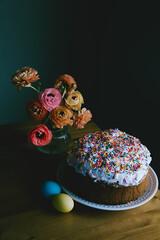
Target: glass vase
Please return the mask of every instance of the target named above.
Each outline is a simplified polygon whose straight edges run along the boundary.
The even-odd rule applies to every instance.
[[[53,135],[52,139],[50,143],[44,146],[36,146],[38,150],[42,152],[42,153],[49,154],[59,154],[65,152],[68,148],[70,144],[71,140],[71,134],[70,130],[68,126],[64,126],[62,129],[57,128],[55,129],[53,128],[49,130],[51,130]]]

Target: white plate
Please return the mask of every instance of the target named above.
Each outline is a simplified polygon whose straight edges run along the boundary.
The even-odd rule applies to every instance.
[[[146,203],[153,198],[156,193],[158,189],[158,179],[156,174],[154,170],[150,167],[149,170],[149,184],[147,189],[145,193],[140,197],[136,200],[128,203],[126,204],[114,205],[110,205],[100,204],[92,202],[85,200],[71,192],[71,191],[64,187],[65,183],[63,182],[66,180],[62,180],[60,176],[61,176],[61,171],[63,171],[63,164],[61,164],[58,169],[57,176],[58,181],[62,188],[64,192],[71,196],[74,200],[84,205],[94,208],[103,210],[118,211],[123,210],[127,210],[138,207]]]

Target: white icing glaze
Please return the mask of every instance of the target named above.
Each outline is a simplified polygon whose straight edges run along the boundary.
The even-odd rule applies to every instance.
[[[131,186],[138,185],[145,176],[146,176],[151,159],[150,153],[146,146],[145,146],[136,138],[128,134],[117,129],[110,129],[105,131],[100,131],[93,133],[87,134],[83,137],[79,139],[71,151],[68,157],[67,161],[69,165],[74,167],[76,172],[80,173],[85,176],[88,175],[96,182],[101,181],[107,182],[109,184],[115,183],[119,185],[127,186]]]

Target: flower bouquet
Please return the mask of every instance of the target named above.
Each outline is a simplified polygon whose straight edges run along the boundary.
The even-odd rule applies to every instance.
[[[84,128],[85,124],[91,120],[92,116],[91,112],[85,108],[81,108],[84,101],[82,94],[77,90],[77,84],[74,78],[67,74],[61,75],[57,78],[53,84],[53,87],[41,90],[41,83],[36,81],[40,79],[38,73],[35,69],[28,67],[23,67],[22,69],[18,70],[13,74],[12,79],[12,83],[16,88],[17,90],[21,90],[22,87],[28,87],[32,89],[37,92],[37,97],[29,101],[26,106],[26,112],[30,119],[37,121],[42,121],[36,127],[30,130],[28,134],[28,138],[29,142],[37,146],[39,150],[45,153],[58,153],[66,150],[70,142],[71,138],[70,131],[68,126],[73,126],[77,128]],[[36,82],[34,86],[33,85],[34,82]]]

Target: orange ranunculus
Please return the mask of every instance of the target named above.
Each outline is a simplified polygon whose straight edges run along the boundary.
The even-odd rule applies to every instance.
[[[65,101],[65,105],[69,108],[75,110],[79,110],[81,109],[81,105],[85,102],[84,101],[83,97],[79,91],[74,91],[74,90],[68,93],[66,98]]]
[[[68,125],[72,126],[73,124],[73,120],[71,120],[71,118],[73,115],[73,111],[65,106],[60,106],[56,108],[50,112],[50,118],[53,123],[54,123],[53,127],[56,128],[63,128],[63,126]]]
[[[27,103],[26,108],[27,113],[30,118],[38,121],[44,119],[46,117],[47,113],[47,111],[40,102],[36,99],[33,99],[31,100]]]
[[[83,108],[74,115],[74,123],[73,125],[77,128],[84,128],[84,125],[91,120],[92,116],[91,112],[85,108]]]
[[[16,86],[17,90],[20,90],[22,86],[23,87],[30,87],[31,84],[29,83],[37,81],[39,79],[39,75],[36,74],[38,73],[35,69],[28,67],[23,67],[22,69],[18,70],[13,74],[12,79],[12,84]]]
[[[65,88],[65,92],[67,89],[67,91],[71,89],[76,89],[77,87],[77,85],[75,79],[71,76],[67,74],[63,74],[65,75],[60,75],[56,80],[54,86],[54,88],[58,89],[61,93],[62,95],[64,91]]]

